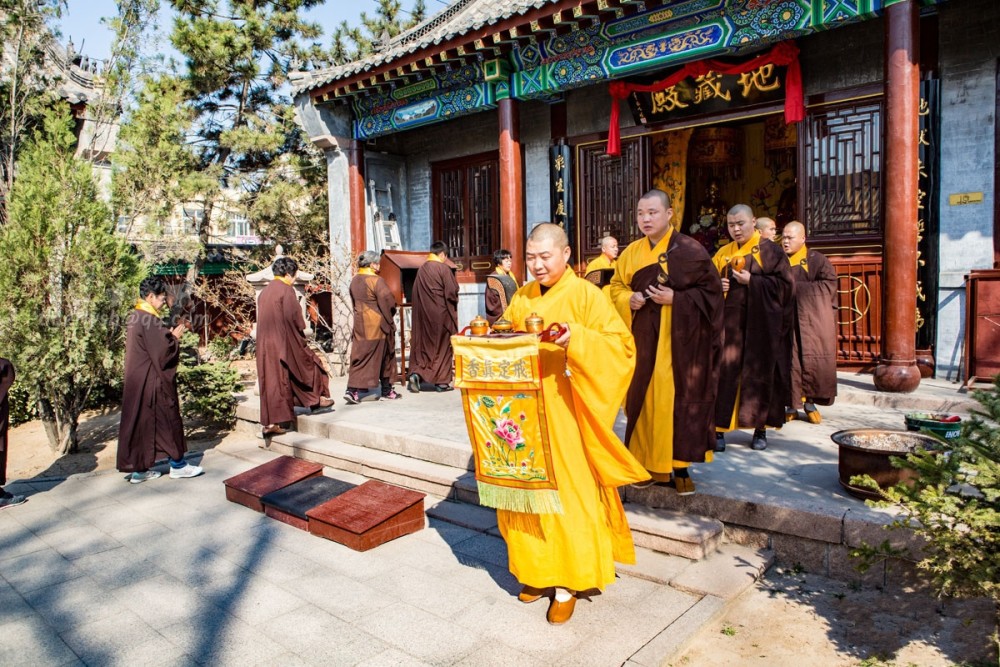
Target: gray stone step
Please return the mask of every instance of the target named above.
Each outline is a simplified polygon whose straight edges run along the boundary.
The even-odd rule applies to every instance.
[[[645,547],[658,552],[695,560],[699,560],[717,551],[722,542],[724,530],[723,522],[707,517],[625,503],[624,507],[636,546]]]
[[[347,421],[339,416],[335,419],[332,414],[301,416],[297,419],[299,432],[322,437],[368,448],[392,453],[471,471],[475,469],[471,448],[466,444],[411,433],[401,438],[400,430],[405,428],[405,424],[393,424],[396,429],[386,428],[377,424]]]
[[[291,432],[271,438],[267,444],[271,451],[321,463],[331,468],[394,484],[426,493],[436,497],[467,503],[472,510],[459,509],[452,503],[443,503],[429,514],[450,522],[478,529],[496,534],[496,519],[494,510],[479,507],[477,488],[473,473],[464,468],[449,466],[423,458],[441,450],[432,443],[419,444],[407,449],[417,457],[299,432]],[[659,553],[698,561],[717,550],[722,540],[723,525],[714,519],[687,515],[675,511],[643,507],[629,504],[626,511],[635,544]],[[311,430],[323,430],[321,421],[315,417],[299,418],[299,428],[307,426]],[[383,436],[385,442],[393,439]]]
[[[332,468],[349,472],[443,498],[458,498],[455,484],[464,477],[473,478],[473,474],[467,470],[447,466],[423,460],[298,432],[291,432],[270,438],[266,446],[272,451],[323,464]],[[472,489],[476,488],[472,479]],[[467,492],[462,495],[468,497]]]

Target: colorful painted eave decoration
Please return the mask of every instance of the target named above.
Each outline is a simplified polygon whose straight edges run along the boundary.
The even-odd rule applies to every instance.
[[[520,99],[541,99],[558,92],[707,58],[727,55],[880,16],[886,7],[901,0],[686,0],[562,36],[554,36],[540,43],[523,46],[511,57],[517,68],[511,82],[514,97]],[[939,4],[939,0],[924,0],[924,4]]]
[[[373,138],[466,115],[496,107],[496,91],[493,83],[480,83],[469,86],[442,91],[434,95],[372,111],[366,114],[355,103],[355,114],[358,119],[354,123],[354,136],[359,140]]]
[[[518,47],[510,55],[510,63],[497,61],[490,77],[484,74],[484,64],[467,64],[450,72],[396,88],[390,92],[354,97],[355,139],[372,138],[494,108],[498,100],[509,98],[548,101],[564,91],[713,57],[738,54],[764,46],[883,15],[886,8],[903,0],[682,0],[641,13]],[[939,5],[945,0],[921,0],[923,5]]]

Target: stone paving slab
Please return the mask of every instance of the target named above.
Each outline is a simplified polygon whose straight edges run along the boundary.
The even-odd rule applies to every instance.
[[[622,664],[696,605],[700,597],[643,577],[622,576],[602,594],[580,602],[576,616],[569,625],[555,629],[544,621],[546,603],[523,605],[515,599],[520,586],[508,572],[505,542],[483,531],[496,527],[494,511],[433,500],[427,528],[362,554],[308,535],[225,500],[222,480],[274,455],[254,445],[204,453],[205,476],[189,480],[161,479],[130,486],[117,472],[21,486],[31,493],[31,501],[0,516],[0,665],[208,664],[217,665],[420,665],[570,665],[589,655],[593,664]],[[89,498],[86,509],[71,510],[77,492]],[[665,580],[663,561],[653,566]],[[651,559],[640,549],[643,565]]]
[[[748,588],[766,571],[773,561],[773,553],[763,549],[754,551],[735,545],[728,544],[721,546],[718,552],[701,561],[694,562],[679,573],[670,583],[673,587],[701,596],[712,596],[727,600],[734,599]]]

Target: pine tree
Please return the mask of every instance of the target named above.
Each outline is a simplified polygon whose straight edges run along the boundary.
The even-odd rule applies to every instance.
[[[68,108],[62,104],[44,114],[43,125],[20,157],[18,178],[10,196],[9,221],[0,231],[0,294],[0,348],[16,365],[19,384],[28,388],[38,407],[51,445],[59,455],[77,450],[77,424],[92,389],[115,382],[122,376],[125,315],[131,306],[143,271],[141,264],[121,238],[115,234],[110,210],[100,199],[90,163],[74,158],[75,142]]]
[[[304,45],[320,35],[320,26],[302,20],[300,13],[323,0],[169,0],[176,14],[170,40],[184,58],[183,71],[146,80],[149,91],[140,94],[123,127],[115,198],[116,212],[133,219],[142,218],[156,225],[181,203],[196,203],[203,212],[197,228],[198,245],[181,249],[192,264],[186,283],[192,287],[202,265],[213,225],[223,206],[227,212],[259,215],[283,213],[268,193],[280,190],[281,196],[317,212],[305,218],[325,217],[325,199],[314,200],[302,171],[313,168],[317,155],[297,125],[285,85],[290,62],[319,58],[318,47]]]
[[[996,627],[1000,630],[1000,376],[996,377],[991,391],[974,391],[973,396],[982,406],[962,428],[960,436],[952,440],[943,440],[938,448],[918,451],[904,458],[894,459],[894,465],[912,471],[912,479],[882,492],[883,499],[875,504],[897,510],[901,516],[890,526],[895,529],[911,530],[926,540],[917,566],[929,573],[937,590],[944,596],[986,597],[994,602],[996,613]],[[869,563],[893,550],[886,541],[881,547],[864,546],[855,553]],[[873,479],[858,479],[873,491],[879,488]],[[1000,650],[1000,639],[995,632],[994,639]]]
[[[45,109],[55,101],[54,81],[46,65],[46,51],[56,47],[54,40],[46,25],[47,20],[59,17],[63,3],[59,0],[0,0],[0,225],[6,220],[7,210],[4,202],[10,194],[14,179],[14,167],[21,151],[33,132],[40,124]]]
[[[386,47],[389,40],[419,24],[425,19],[426,9],[424,0],[416,0],[408,18],[404,18],[400,0],[378,0],[378,6],[373,17],[362,11],[360,17],[361,25],[352,27],[346,20],[339,24],[332,35],[331,58],[334,64],[342,64],[366,57]]]

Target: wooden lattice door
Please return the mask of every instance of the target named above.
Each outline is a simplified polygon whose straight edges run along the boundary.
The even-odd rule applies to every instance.
[[[575,257],[580,264],[588,257],[600,254],[600,239],[607,235],[615,236],[621,249],[640,236],[634,214],[638,199],[650,189],[651,178],[649,137],[644,136],[621,140],[621,156],[607,156],[604,143],[580,147],[578,156],[580,189],[578,237]]]
[[[881,96],[810,108],[803,130],[799,167],[800,209],[806,226],[809,246],[823,252],[831,259],[840,279],[838,294],[838,365],[847,368],[863,368],[874,364],[880,354],[882,331],[883,218],[882,181],[883,110]]]
[[[496,151],[432,165],[434,232],[449,247],[449,255],[458,267],[458,279],[481,279],[492,270],[492,253],[500,248],[499,183],[498,157]]]

